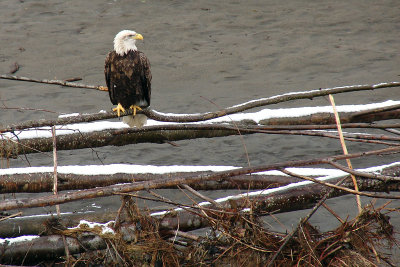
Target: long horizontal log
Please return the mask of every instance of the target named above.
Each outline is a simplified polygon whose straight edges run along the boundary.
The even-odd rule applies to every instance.
[[[334,156],[325,158],[284,162],[275,164],[252,167],[246,167],[238,169],[213,173],[204,175],[197,175],[189,177],[178,177],[174,179],[162,179],[151,181],[136,182],[129,184],[121,184],[95,188],[82,191],[64,193],[56,195],[45,196],[32,199],[9,199],[0,202],[0,211],[10,210],[14,209],[55,205],[83,199],[88,199],[92,198],[109,196],[118,193],[122,193],[166,187],[183,184],[189,184],[207,181],[215,181],[221,179],[226,179],[233,176],[242,175],[264,171],[273,170],[278,170],[282,168],[297,166],[306,166],[326,163],[327,165],[331,161],[362,156],[377,155],[385,153],[396,153],[400,152],[400,147],[391,147],[389,148],[366,152]],[[397,198],[395,195],[393,198]]]
[[[90,148],[109,146],[120,146],[128,144],[145,143],[161,143],[166,142],[200,138],[208,138],[238,134],[236,129],[230,126],[200,125],[166,125],[164,126],[152,126],[142,129],[132,128],[128,129],[108,130],[86,133],[78,133],[62,135],[57,135],[56,139],[57,145],[57,150],[64,150]],[[53,151],[52,138],[45,138],[23,139],[18,141],[3,138],[0,142],[0,156],[7,157],[15,157],[20,154],[25,154],[41,152],[48,152]]]
[[[161,113],[151,109],[146,109],[137,113],[142,113],[151,119],[168,122],[193,122],[204,121],[248,110],[254,108],[299,99],[311,99],[315,97],[325,96],[330,94],[334,94],[358,91],[382,89],[383,88],[400,87],[400,82],[387,82],[370,85],[360,85],[346,86],[322,89],[311,90],[309,91],[289,93],[250,101],[230,107],[228,107],[218,111],[199,114],[189,114],[183,115],[167,114]],[[77,116],[66,117],[53,120],[48,120],[30,121],[18,124],[15,124],[4,127],[0,127],[0,133],[13,131],[30,128],[59,125],[64,125],[74,123],[88,122],[96,120],[101,120],[115,118],[118,116],[113,112],[99,112],[101,113],[89,114],[80,114]],[[125,114],[131,114],[130,110]]]
[[[58,191],[86,189],[102,186],[108,186],[113,184],[146,181],[157,180],[163,178],[168,178],[172,179],[176,177],[192,176],[195,174],[206,174],[210,172],[203,172],[201,173],[179,173],[157,174],[136,174],[122,173],[107,175],[83,175],[58,173]],[[285,185],[289,183],[298,181],[300,179],[275,175],[254,175],[250,177],[246,175],[239,175],[225,180],[204,182],[205,183],[195,183],[190,186],[197,190],[216,190],[239,189],[246,189],[250,188],[255,189],[270,188]],[[9,193],[30,193],[51,192],[53,188],[54,178],[54,173],[49,172],[47,173],[30,173],[20,174],[0,175],[0,194]],[[167,188],[177,188],[174,186]]]
[[[292,130],[296,127],[284,125],[278,127],[268,126],[256,126],[252,125],[246,126],[240,126],[221,124],[173,124],[175,125],[149,126],[141,129],[133,128],[129,128],[113,130],[107,130],[84,133],[79,132],[70,134],[57,135],[57,149],[62,150],[81,149],[108,146],[120,146],[129,144],[144,143],[159,143],[200,138],[209,138],[243,134],[265,133],[276,134],[290,134],[309,135],[325,137],[335,137],[331,134],[320,132],[304,132]],[[46,138],[37,138],[14,140],[16,139],[4,138],[0,139],[0,157],[15,157],[21,154],[25,154],[43,152],[49,152],[53,150],[53,140],[50,136]],[[365,124],[343,124],[343,128],[347,127],[360,127],[377,128],[388,127],[393,128],[400,127],[400,124],[371,125]],[[361,138],[368,140],[383,140],[400,141],[399,137],[365,135]],[[303,129],[307,128],[324,129],[333,129],[337,126],[332,125],[321,127],[313,125],[309,125],[297,128]],[[354,139],[355,134],[348,134],[348,137]],[[357,138],[362,137],[358,133]],[[281,130],[270,130],[272,129],[283,129]],[[293,129],[291,130],[282,130],[284,129]]]

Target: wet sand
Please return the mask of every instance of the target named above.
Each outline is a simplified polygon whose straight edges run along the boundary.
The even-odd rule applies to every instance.
[[[242,1],[22,1],[4,0],[0,2],[0,73],[7,73],[15,61],[22,67],[15,75],[44,79],[67,79],[73,77],[83,77],[82,83],[104,85],[104,57],[111,50],[114,35],[122,29],[134,29],[145,37],[137,47],[151,59],[153,77],[152,108],[164,112],[185,113],[215,110],[249,100],[288,92],[355,84],[367,84],[400,80],[400,33],[400,1],[380,1],[376,4],[370,1]],[[245,166],[247,162],[240,137],[235,137],[181,141],[178,148],[167,144],[146,144],[132,145],[121,148],[109,147],[88,150],[59,152],[59,165],[127,163],[165,165],[179,164],[192,165],[228,165]],[[12,81],[0,80],[0,97],[6,107],[24,107],[45,109],[50,112],[0,110],[0,123],[5,124],[42,118],[55,118],[58,113],[95,112],[112,107],[107,93],[89,90]],[[298,136],[274,136],[252,135],[244,138],[252,165],[341,153],[338,141]],[[336,104],[367,103],[399,98],[399,88],[336,96]],[[23,158],[11,161],[11,166],[52,166],[52,158],[46,154],[28,155],[29,163]],[[328,105],[328,101],[323,98],[284,103],[271,108]],[[341,198],[332,202],[347,213],[349,198]],[[372,149],[367,144],[349,144],[349,151]],[[95,200],[72,205],[76,209],[90,209]],[[298,214],[284,219],[289,226],[298,221]],[[110,200],[101,200],[102,207],[115,207]]]

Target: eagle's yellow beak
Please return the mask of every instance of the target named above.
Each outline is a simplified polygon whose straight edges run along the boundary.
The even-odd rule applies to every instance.
[[[138,40],[143,40],[143,36],[141,34],[137,33],[133,38],[133,39]]]

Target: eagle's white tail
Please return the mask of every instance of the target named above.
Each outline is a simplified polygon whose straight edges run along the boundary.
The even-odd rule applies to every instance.
[[[143,114],[136,114],[136,116],[131,115],[125,116],[123,118],[123,122],[127,124],[131,127],[132,127],[142,128],[147,122],[147,116]]]

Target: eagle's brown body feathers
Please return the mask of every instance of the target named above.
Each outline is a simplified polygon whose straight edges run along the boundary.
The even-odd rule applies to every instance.
[[[144,108],[150,106],[151,90],[151,81],[152,77],[150,69],[150,63],[146,56],[141,51],[129,51],[125,54],[121,55],[117,54],[115,51],[111,51],[107,56],[105,62],[105,76],[106,82],[109,92],[110,99],[113,105],[121,104],[123,108],[128,109],[133,105]]]

